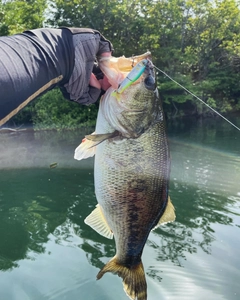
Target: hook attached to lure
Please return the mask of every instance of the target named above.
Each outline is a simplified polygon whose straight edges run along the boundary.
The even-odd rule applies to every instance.
[[[117,90],[116,90],[111,94],[113,95],[116,97],[117,97],[122,93],[130,86],[135,82],[138,80],[145,70],[148,63],[148,61],[147,59],[143,59],[138,63],[136,65],[129,73],[125,79],[121,82]]]

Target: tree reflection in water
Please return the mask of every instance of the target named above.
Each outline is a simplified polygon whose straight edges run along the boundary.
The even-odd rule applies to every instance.
[[[96,203],[92,178],[89,170],[85,171],[66,169],[60,169],[53,172],[39,169],[37,170],[24,170],[5,171],[5,182],[11,182],[11,189],[2,188],[0,199],[0,269],[4,271],[18,266],[18,261],[22,259],[35,259],[37,254],[45,252],[45,245],[48,241],[49,235],[53,235],[56,243],[73,247],[79,247],[84,251],[89,262],[98,268],[103,266],[102,258],[109,258],[115,255],[115,248],[114,241],[106,239],[84,224],[84,219],[92,210]],[[154,249],[155,257],[157,261],[171,260],[177,267],[182,265],[181,260],[186,258],[186,253],[196,254],[199,248],[211,255],[211,244],[214,240],[214,231],[212,224],[217,223],[227,225],[233,225],[233,220],[229,215],[228,206],[233,204],[234,200],[229,199],[222,195],[199,190],[192,186],[184,186],[179,182],[173,181],[170,194],[176,208],[177,220],[173,223],[168,224],[156,229],[150,236],[146,246]],[[151,267],[147,271],[148,275],[154,278],[159,277],[158,272]],[[29,190],[29,183],[34,182],[42,182],[39,186],[33,184],[33,189]],[[80,185],[78,178],[85,178]],[[24,196],[18,197],[25,190]]]
[[[49,239],[54,239],[56,243],[68,247],[75,247],[83,250],[90,264],[100,269],[109,258],[115,255],[115,245],[113,240],[106,239],[84,224],[84,219],[94,208],[96,204],[93,181],[93,170],[84,165],[84,169],[78,169],[74,160],[69,168],[57,168],[52,170],[48,169],[49,163],[55,161],[53,153],[56,149],[60,162],[65,157],[69,158],[76,144],[76,136],[71,140],[72,146],[66,152],[62,146],[62,140],[65,144],[68,137],[59,135],[60,142],[55,136],[53,140],[50,133],[46,140],[40,133],[31,137],[30,144],[34,144],[32,140],[37,140],[37,147],[31,148],[31,162],[41,161],[36,156],[42,155],[46,161],[42,161],[39,168],[17,169],[6,169],[0,172],[0,270],[5,271],[18,267],[19,261],[25,259],[35,260],[39,253],[45,253]],[[240,180],[239,176],[240,164],[236,157],[225,156],[202,148],[172,140],[171,144],[172,154],[172,170],[170,190],[170,195],[176,210],[177,218],[175,222],[165,225],[151,233],[147,242],[145,250],[151,249],[154,254],[154,262],[170,261],[181,268],[188,255],[196,255],[201,250],[210,255],[213,242],[216,240],[215,225],[219,224],[231,227],[240,225],[235,223],[234,216],[239,216],[240,212],[239,205],[240,197],[238,184]],[[145,267],[146,273],[153,278],[161,282],[161,273],[160,266],[150,265]],[[52,157],[47,161],[49,152]],[[28,154],[23,158],[27,160]],[[16,139],[19,143],[22,139]],[[216,131],[213,138],[217,136]],[[15,152],[15,163],[17,161]],[[66,160],[63,165],[67,165]]]

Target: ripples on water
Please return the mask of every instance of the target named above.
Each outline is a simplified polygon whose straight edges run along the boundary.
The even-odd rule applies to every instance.
[[[75,162],[72,153],[84,134],[77,133],[32,132],[23,134],[0,134],[0,267],[0,299],[7,300],[46,300],[79,300],[92,299],[109,300],[114,298],[123,300],[128,298],[123,293],[121,279],[111,274],[107,274],[99,281],[94,280],[98,271],[115,253],[114,242],[100,236],[82,221],[91,212],[95,205],[93,178],[93,161]],[[188,124],[183,122],[169,128],[172,162],[172,168],[170,188],[170,195],[176,209],[176,222],[165,225],[151,233],[143,253],[143,261],[147,276],[149,300],[162,299],[239,299],[240,289],[240,261],[239,257],[240,237],[240,145],[239,132],[218,120],[199,125],[194,123]],[[49,165],[55,161],[59,163],[57,169],[50,169]]]

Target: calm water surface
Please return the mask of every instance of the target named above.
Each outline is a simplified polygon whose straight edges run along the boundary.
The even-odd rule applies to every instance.
[[[80,162],[73,160],[74,150],[86,132],[26,132],[0,134],[0,300],[7,300],[124,300],[128,299],[122,288],[121,278],[107,273],[100,281],[96,281],[96,275],[101,267],[115,254],[114,242],[99,235],[84,223],[84,219],[93,209],[96,203],[93,180],[93,159]],[[176,210],[177,220],[173,223],[165,225],[151,233],[144,249],[143,258],[147,279],[149,300],[168,299],[240,299],[240,133],[222,120],[213,120],[201,123],[196,121],[182,121],[168,126],[172,160],[172,167],[170,187],[170,195]],[[59,163],[56,169],[50,169],[49,165],[54,162]]]

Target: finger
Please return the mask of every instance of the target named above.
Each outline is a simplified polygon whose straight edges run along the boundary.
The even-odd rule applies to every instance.
[[[89,85],[96,88],[101,89],[101,85],[100,82],[96,79],[95,75],[92,73],[90,77]]]
[[[99,81],[101,85],[102,90],[106,91],[111,85],[109,82],[107,77],[105,75],[102,80],[101,78]]]
[[[102,55],[100,56],[106,57],[110,57],[112,54],[112,52],[104,52],[100,54]]]

